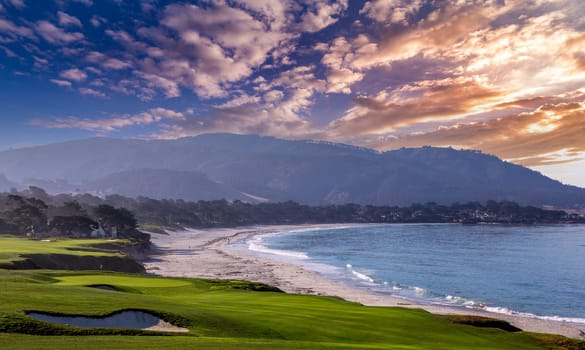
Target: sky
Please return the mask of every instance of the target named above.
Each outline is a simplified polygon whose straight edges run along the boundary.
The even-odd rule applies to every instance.
[[[160,0],[0,0],[0,150],[98,136],[121,138],[171,139],[215,132],[268,135],[288,139],[315,139],[352,144],[382,151],[424,145],[478,150],[533,169],[562,182],[585,187],[585,0],[373,0],[369,1],[261,0],[164,1]]]

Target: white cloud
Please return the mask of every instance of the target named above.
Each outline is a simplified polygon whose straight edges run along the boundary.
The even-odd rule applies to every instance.
[[[36,32],[41,36],[47,41],[53,44],[66,44],[84,39],[84,34],[77,32],[66,32],[62,29],[57,27],[51,23],[47,21],[43,20],[36,23],[35,28]]]
[[[98,16],[92,16],[92,18],[90,20],[91,25],[97,28],[98,27],[105,23],[107,23],[107,21],[105,18]]]
[[[58,11],[57,16],[58,14],[58,19],[59,25],[63,26],[64,27],[69,26],[73,26],[82,27],[81,21],[77,18],[66,13],[61,11]]]
[[[7,0],[7,4],[8,3],[15,7],[19,9],[21,9],[25,7],[25,3],[24,0]]]
[[[148,89],[151,90],[146,90],[139,88],[141,94],[142,94],[141,98],[145,100],[150,100],[153,96],[154,90],[155,88],[163,90],[166,97],[169,98],[177,97],[181,95],[180,90],[178,83],[172,80],[165,77],[154,74],[143,73],[139,71],[135,71],[135,74],[139,77],[145,82]],[[138,87],[133,84],[129,84],[129,86]]]
[[[32,39],[36,38],[33,32],[29,27],[19,26],[8,20],[0,18],[0,33],[8,35],[10,41],[16,40],[21,37]]]
[[[92,51],[87,54],[85,59],[90,62],[93,63],[98,64],[106,60],[106,56],[103,54],[99,52],[95,51]]]
[[[74,81],[79,82],[83,81],[87,79],[87,74],[83,71],[77,68],[74,68],[63,71],[59,74],[62,78]]]
[[[327,92],[339,93],[343,93],[347,94],[351,93],[351,85],[354,83],[363,79],[364,74],[352,68],[351,65],[352,61],[355,56],[356,47],[342,37],[333,40],[331,45],[327,47],[319,46],[319,49],[328,51],[323,56],[320,62],[328,68],[327,75]]]
[[[314,102],[314,94],[325,91],[326,82],[315,77],[314,72],[315,66],[299,66],[283,72],[270,82],[263,78],[258,77],[254,81],[257,86],[257,91],[262,94],[262,99],[258,96],[250,96],[244,93],[219,106],[215,106],[211,118],[202,119],[195,116],[179,122],[166,126],[162,132],[152,137],[157,138],[172,138],[189,136],[212,132],[250,133],[288,138],[307,137],[316,136],[319,132],[304,117]]]
[[[131,63],[125,62],[115,58],[111,58],[106,60],[101,64],[102,67],[110,69],[117,70],[125,69],[131,67]]]
[[[267,102],[275,102],[280,100],[283,98],[284,94],[282,91],[278,90],[271,90],[263,95],[263,100]]]
[[[307,12],[302,15],[300,26],[300,29],[305,32],[317,32],[337,22],[339,18],[348,7],[348,0],[336,0],[330,1],[311,0],[306,3],[307,8]]]
[[[103,97],[107,96],[102,92],[94,89],[88,88],[79,88],[79,92],[84,95],[96,96],[97,97]]]
[[[94,67],[86,67],[85,70],[91,73],[98,75],[102,74],[102,71]]]
[[[73,128],[99,132],[114,132],[125,127],[145,125],[159,123],[166,120],[172,120],[176,121],[186,119],[183,113],[163,108],[154,108],[142,113],[131,115],[126,115],[116,116],[109,118],[96,119],[72,117],[64,118],[59,118],[51,120],[35,119],[29,121],[29,124],[46,128],[61,129]]]
[[[262,1],[248,0],[235,0],[236,3],[255,14],[257,14],[260,19],[273,30],[280,30],[289,25],[294,19],[290,12],[296,5],[292,0],[266,0]]]
[[[0,49],[4,52],[7,57],[10,57],[15,58],[19,56],[15,53],[15,52],[4,46],[0,45]]]
[[[71,87],[72,85],[72,83],[68,81],[55,79],[50,79],[49,81],[59,86],[64,87]]]
[[[106,55],[100,52],[95,51],[91,51],[85,56],[85,60],[89,62],[100,66],[103,68],[113,70],[120,70],[130,68],[132,67],[132,64],[126,61],[121,60],[117,58],[113,58]]]
[[[366,2],[360,12],[360,13],[371,19],[382,23],[397,24],[401,24],[405,25],[408,24],[408,16],[413,16],[420,10],[423,5],[423,0],[374,0]]]
[[[321,1],[311,0],[304,4],[291,0],[271,0],[259,1],[241,0],[227,1],[219,0],[200,5],[175,3],[165,7],[156,26],[138,28],[137,37],[123,31],[106,30],[106,34],[126,48],[133,55],[118,55],[116,68],[113,61],[104,61],[108,58],[91,54],[87,59],[106,68],[115,69],[132,68],[135,78],[141,79],[148,90],[146,94],[143,88],[135,89],[136,83],[130,82],[116,88],[122,91],[139,94],[148,99],[157,91],[162,91],[166,97],[180,97],[182,89],[189,89],[202,98],[226,97],[234,86],[250,76],[258,69],[276,68],[297,63],[290,55],[297,49],[295,41],[304,32],[316,32],[338,21],[348,7],[348,1]],[[341,78],[345,71],[331,73],[333,80],[336,73],[340,81],[349,77]],[[144,0],[141,4],[149,11],[153,2]],[[347,92],[349,88],[338,86],[331,89]],[[148,57],[136,60],[137,53]]]
[[[36,56],[33,55],[33,62],[34,60],[33,67],[36,69],[40,70],[45,69],[48,65],[49,61],[46,59]]]
[[[93,4],[93,0],[69,0],[71,1],[81,3],[87,6],[92,6]]]
[[[142,11],[146,12],[150,12],[156,10],[156,0],[141,0],[140,3],[140,4]]]
[[[247,77],[269,57],[269,53],[291,37],[289,34],[272,29],[259,19],[240,8],[231,7],[222,2],[216,2],[210,7],[201,7],[193,5],[174,4],[166,7],[161,20],[162,28],[144,28],[139,31],[141,37],[156,45],[147,45],[121,33],[111,36],[124,45],[143,52],[149,55],[149,59],[141,61],[136,75],[143,78],[155,87],[160,88],[170,97],[180,96],[180,87],[189,88],[203,98],[226,96],[226,90],[234,83]],[[259,9],[252,2],[248,7]],[[276,19],[272,22],[277,23],[281,19]],[[169,30],[175,35],[168,35]]]

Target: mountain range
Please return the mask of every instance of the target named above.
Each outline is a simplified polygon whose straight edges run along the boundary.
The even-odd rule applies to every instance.
[[[310,204],[325,204],[354,203],[384,205],[407,205],[417,202],[435,202],[445,204],[470,201],[507,200],[538,206],[550,205],[559,208],[585,208],[585,189],[562,184],[537,172],[476,151],[432,147],[408,148],[384,152],[341,144],[311,141],[293,141],[253,135],[206,134],[174,140],[147,140],[96,138],[4,151],[0,152],[0,190],[31,185],[42,187],[51,192],[87,192],[105,195],[110,194],[193,200],[229,199],[253,202],[290,200]]]

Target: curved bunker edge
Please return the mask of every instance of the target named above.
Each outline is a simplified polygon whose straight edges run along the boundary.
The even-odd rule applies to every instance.
[[[111,328],[134,329],[149,331],[157,331],[166,332],[185,333],[189,332],[189,329],[174,325],[149,312],[141,310],[125,310],[112,313],[112,314],[98,317],[94,316],[68,315],[60,315],[51,313],[35,311],[27,311],[26,315],[37,320],[58,324],[83,328]]]

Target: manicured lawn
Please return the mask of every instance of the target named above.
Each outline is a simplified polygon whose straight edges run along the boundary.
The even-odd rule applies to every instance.
[[[247,283],[175,278],[164,278],[107,272],[17,271],[0,270],[0,315],[21,315],[26,310],[46,311],[70,314],[101,315],[124,309],[141,309],[153,311],[190,329],[189,335],[169,336],[35,336],[19,334],[0,334],[0,349],[50,349],[54,348],[111,349],[159,349],[163,348],[200,349],[353,349],[545,349],[549,348],[541,341],[527,333],[509,333],[495,329],[487,329],[455,324],[444,317],[433,315],[421,310],[367,307],[333,298],[245,290]],[[115,287],[117,291],[96,289],[87,286],[104,284]],[[5,323],[10,323],[10,317],[3,317]]]
[[[164,278],[138,274],[97,271],[13,270],[0,269],[0,349],[201,349],[491,349],[585,349],[585,343],[554,336],[535,335],[521,332],[513,333],[491,328],[479,328],[455,323],[449,318],[430,314],[425,311],[397,308],[367,307],[336,298],[285,294],[269,286],[241,281],[205,280],[181,278]],[[131,337],[109,329],[91,330],[49,324],[26,317],[25,311],[42,311],[63,314],[100,316],[126,309],[137,309],[150,311],[170,322],[190,330],[188,334],[176,335],[150,334],[138,331]],[[0,263],[20,259],[21,255],[41,254],[61,254],[78,256],[122,256],[95,248],[106,241],[100,240],[61,240],[54,242],[45,242],[3,237],[0,241]],[[120,260],[124,264],[136,262]]]
[[[21,255],[34,254],[63,254],[81,256],[122,256],[119,254],[115,254],[102,251],[91,246],[114,242],[94,239],[79,240],[69,239],[52,239],[49,241],[31,240],[15,237],[0,237],[0,264],[9,263],[17,260],[21,260]],[[115,242],[124,242],[122,239]]]

